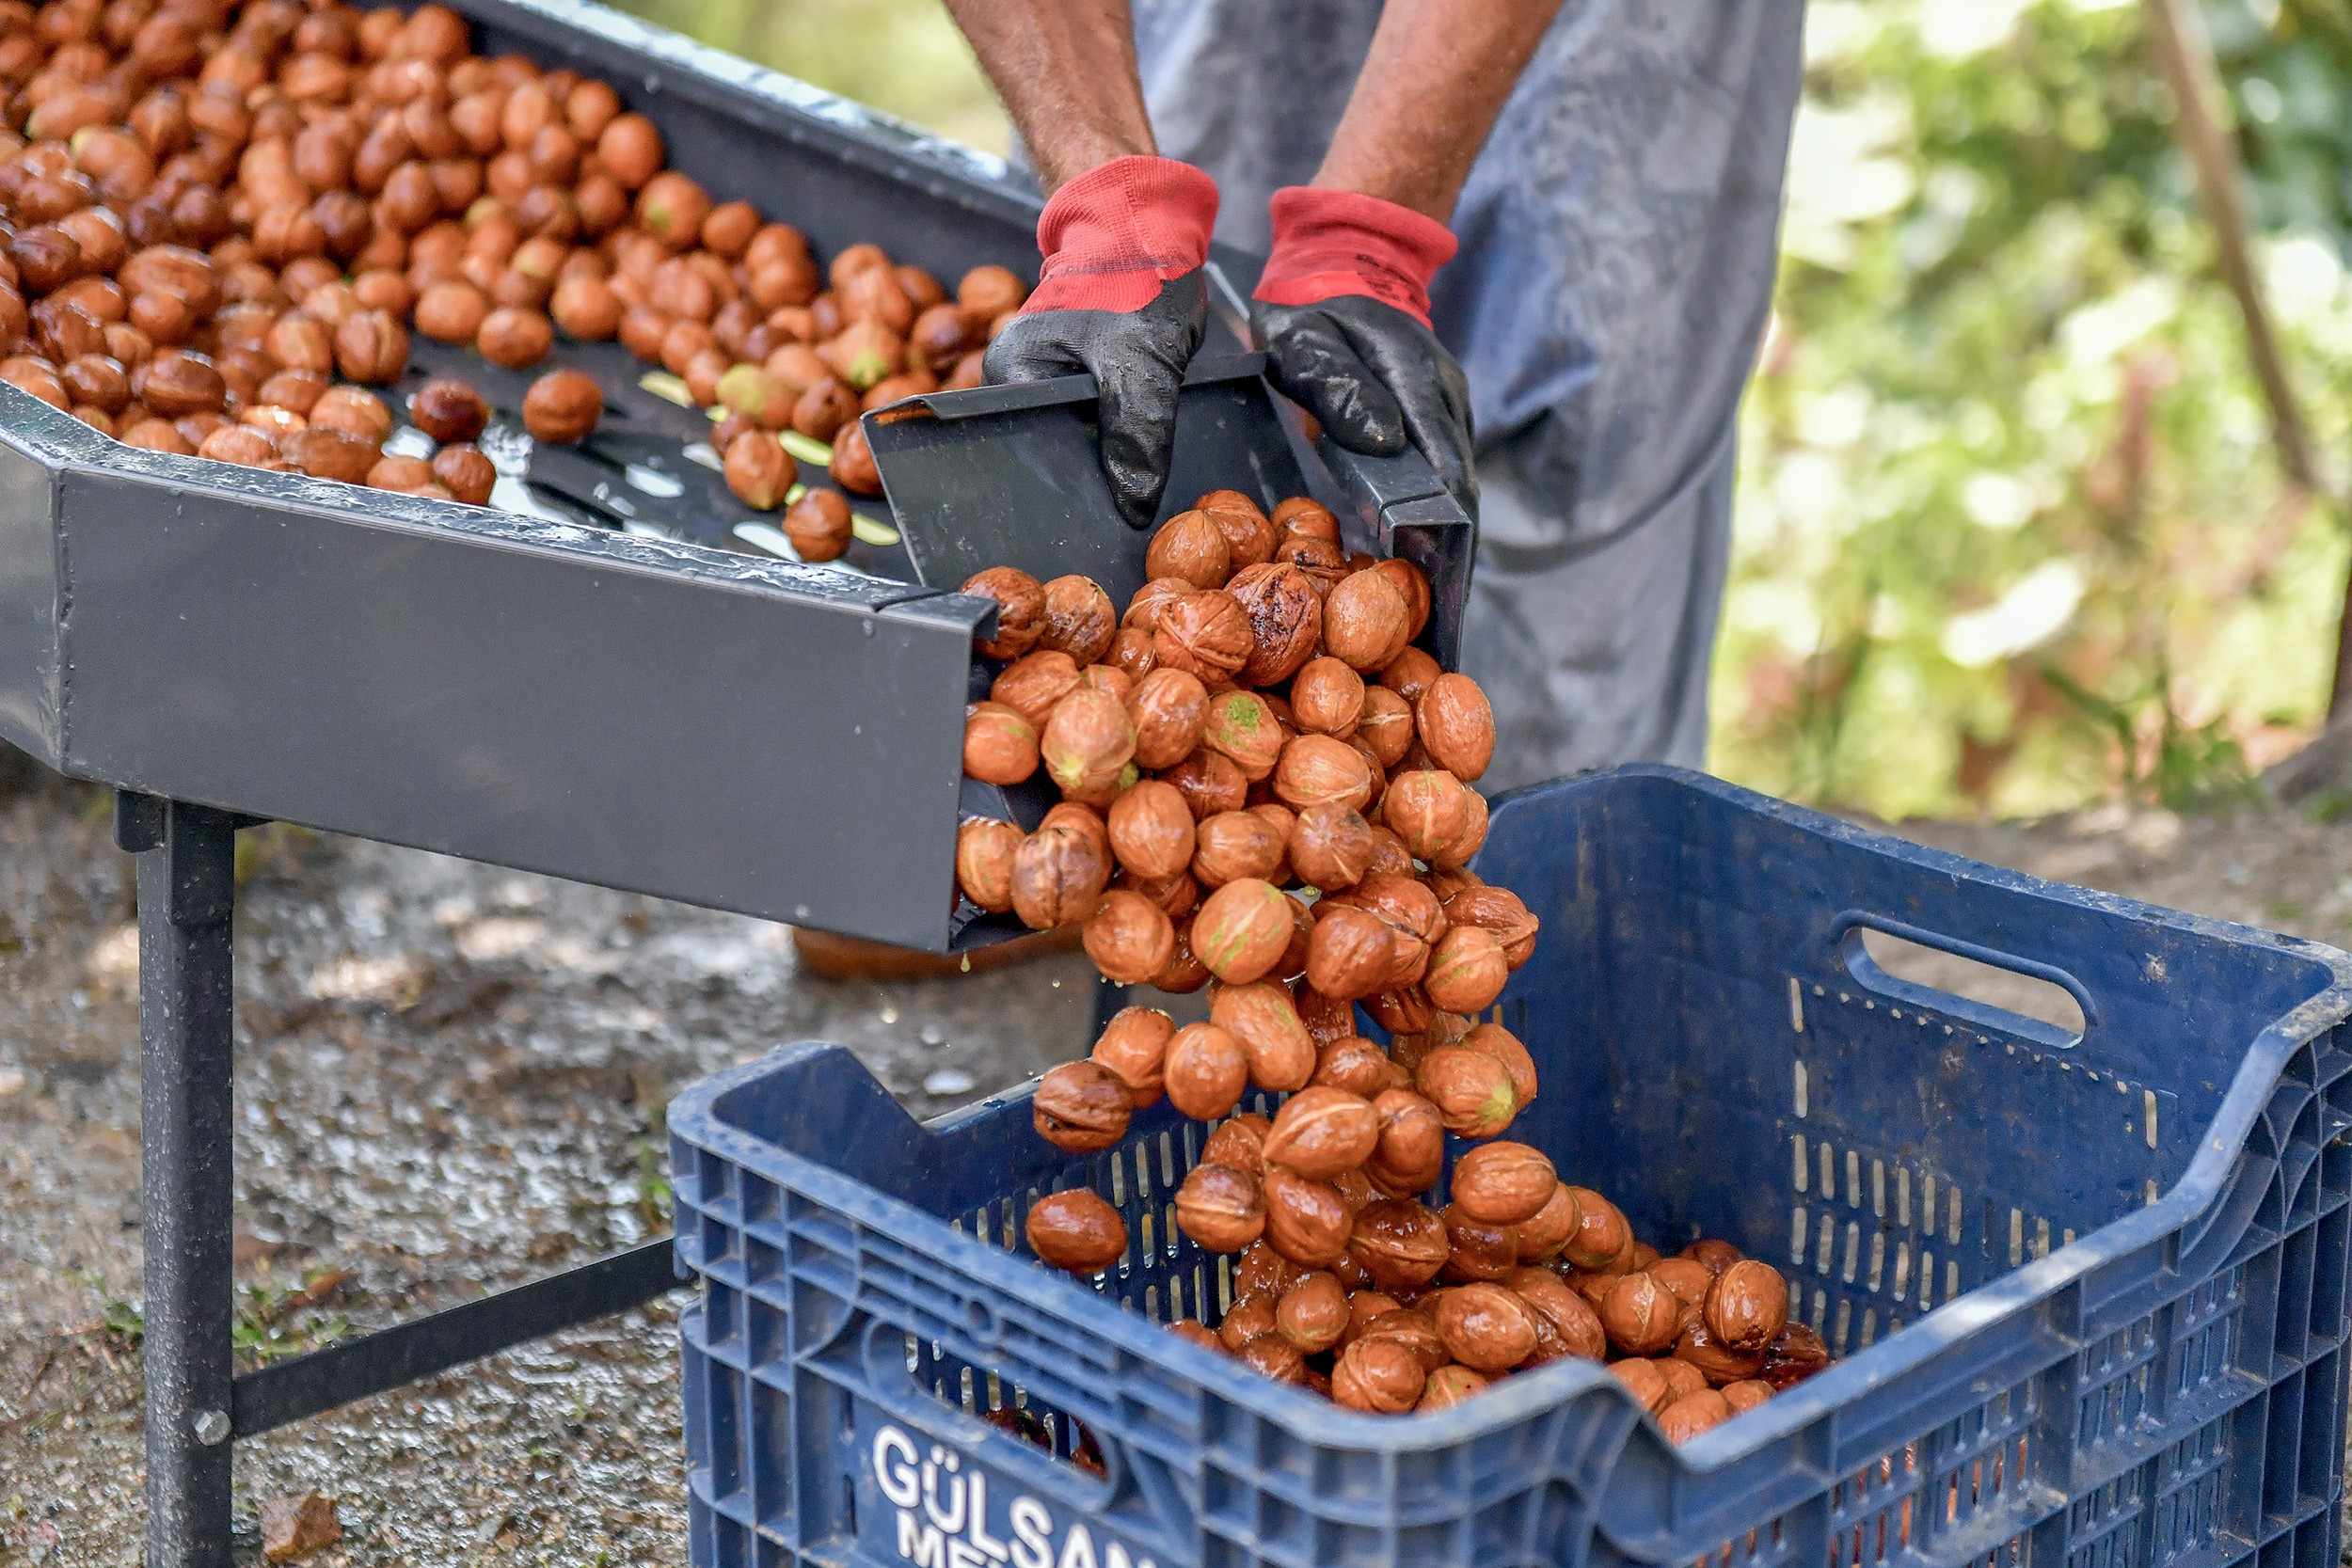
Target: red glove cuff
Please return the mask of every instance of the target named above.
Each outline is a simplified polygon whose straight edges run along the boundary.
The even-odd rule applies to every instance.
[[[1428,286],[1436,272],[1457,252],[1457,241],[1447,227],[1408,208],[1363,194],[1313,187],[1290,187],[1278,190],[1271,198],[1272,251],[1254,297],[1275,305],[1305,305],[1342,295],[1370,295],[1430,325]]]
[[[1194,166],[1157,157],[1127,156],[1099,166],[1063,185],[1046,204],[1037,230],[1042,263],[1039,284],[1022,312],[1078,309],[1131,312],[1156,298],[1163,284],[1202,266],[1219,202],[1214,180]]]

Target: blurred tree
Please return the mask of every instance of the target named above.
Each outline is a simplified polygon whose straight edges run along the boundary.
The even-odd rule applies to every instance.
[[[1748,406],[1735,568],[1716,671],[1716,767],[1763,787],[1892,814],[2053,810],[2118,789],[2182,804],[2241,787],[2249,770],[2317,720],[2331,665],[2346,549],[2337,511],[2282,480],[2235,305],[2218,279],[2189,170],[2169,132],[2176,103],[2145,48],[2143,10],[2129,0],[1816,0],[1808,25],[1808,90],[1794,146],[1779,303]],[[2259,269],[2325,478],[2352,431],[2352,293],[2344,279],[2346,122],[2296,112],[2294,143],[2264,142],[2265,71],[2344,102],[2347,71],[2289,8],[2265,18],[2233,0],[2206,10],[2244,132]]]
[[[1009,126],[992,89],[940,0],[614,0],[619,8],[972,146],[1002,154],[1009,143]]]

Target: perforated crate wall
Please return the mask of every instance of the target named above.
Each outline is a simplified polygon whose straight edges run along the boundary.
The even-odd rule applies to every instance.
[[[1501,1006],[1539,1063],[1543,1092],[1514,1131],[1548,1149],[1566,1178],[1607,1190],[1654,1241],[1720,1234],[1788,1270],[1798,1309],[1847,1360],[1758,1410],[1675,1450],[1600,1368],[1570,1361],[1511,1378],[1453,1412],[1391,1419],[1352,1414],[1167,1335],[1165,1321],[1222,1310],[1226,1267],[1173,1230],[1168,1204],[1205,1132],[1157,1107],[1113,1151],[1073,1161],[1033,1134],[1025,1092],[920,1129],[841,1051],[799,1046],[690,1091],[671,1112],[680,1254],[706,1287],[683,1325],[694,1562],[1326,1567],[1342,1564],[2022,1565],[2144,1568],[2259,1560],[2262,1568],[2326,1568],[2336,1557],[2342,1467],[2352,1052],[2342,1037],[2352,962],[2332,951],[2041,883],[1881,838],[1684,773],[1634,769],[1547,786],[1499,801],[1481,872],[1526,896],[1546,929]],[[1887,976],[1859,944],[1867,926],[2058,979],[2087,1017],[2081,1037]],[[1120,1205],[1131,1247],[1092,1291],[1020,1256],[1027,1204],[1081,1183]],[[983,1418],[1020,1406],[1051,1454]]]

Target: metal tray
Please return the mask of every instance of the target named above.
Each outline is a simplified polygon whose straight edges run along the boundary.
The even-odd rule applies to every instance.
[[[19,392],[0,387],[0,736],[72,778],[936,950],[946,942],[969,638],[992,608],[904,581],[779,561],[731,535],[742,514],[613,486],[660,539],[551,515],[571,510],[524,483],[534,462],[523,436],[492,432],[514,515],[128,449]],[[673,161],[723,200],[742,196],[804,230],[822,256],[866,239],[949,280],[982,261],[1033,268],[1037,195],[1006,166],[597,6],[536,0],[457,0],[485,55],[508,51],[603,76],[662,129]],[[704,417],[640,392],[644,368],[614,345],[563,345],[551,358],[596,372],[617,415],[589,459],[623,447],[686,480],[704,470],[675,457]],[[526,379],[419,340],[411,377],[452,367],[511,410]],[[861,544],[850,560],[880,573],[894,562]]]
[[[0,736],[66,775],[151,795],[936,951],[958,942],[952,866],[971,642],[993,606],[921,584],[882,499],[855,500],[867,522],[842,565],[802,566],[736,531],[753,519],[709,467],[707,417],[645,391],[647,368],[616,345],[561,343],[549,359],[596,373],[612,414],[579,451],[533,451],[513,413],[530,378],[419,338],[402,393],[437,371],[460,372],[504,412],[484,440],[501,470],[497,511],[130,449],[0,384]],[[868,240],[949,281],[983,261],[1031,269],[1039,198],[1009,166],[614,12],[573,0],[457,0],[485,55],[510,51],[604,77],[663,131],[672,161],[723,200],[742,197],[806,231],[820,256]],[[1232,348],[1253,259],[1219,249],[1213,342]],[[1379,528],[1410,511],[1357,465],[1328,488]],[[1060,419],[1091,393],[1060,386]]]

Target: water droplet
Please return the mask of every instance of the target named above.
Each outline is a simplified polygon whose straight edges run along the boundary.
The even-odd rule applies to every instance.
[[[630,484],[644,493],[661,499],[674,499],[683,494],[685,486],[676,477],[643,463],[632,463],[624,470]]]
[[[898,1020],[899,1014],[895,1006],[886,1004],[880,1009],[879,1016],[881,1022],[886,1025],[895,1024]]]
[[[971,1073],[961,1069],[944,1068],[928,1074],[921,1084],[924,1093],[936,1097],[946,1097],[969,1093],[976,1085],[977,1081]]]
[[[936,1047],[942,1044],[945,1037],[942,1029],[936,1023],[924,1025],[918,1034],[923,1045]]]

